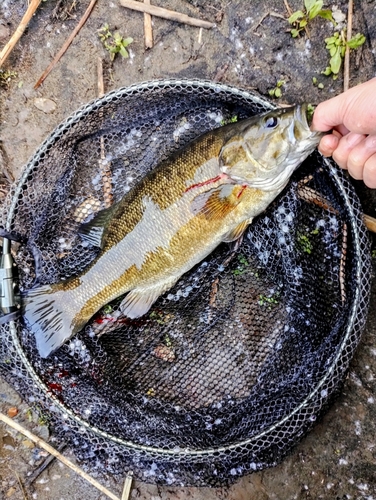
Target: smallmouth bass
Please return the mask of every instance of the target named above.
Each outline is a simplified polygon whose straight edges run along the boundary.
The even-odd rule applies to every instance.
[[[24,317],[35,336],[40,356],[46,357],[79,331],[101,307],[123,294],[127,294],[120,305],[122,313],[129,318],[137,318],[147,313],[157,298],[172,287],[181,276],[206,257],[221,243],[234,241],[241,236],[254,217],[264,211],[284,188],[293,172],[316,147],[322,135],[310,130],[307,120],[306,104],[273,111],[216,129],[201,136],[151,171],[118,202],[109,208],[101,211],[90,222],[82,225],[80,236],[101,249],[94,261],[79,275],[62,282],[30,289],[22,295],[22,308]]]

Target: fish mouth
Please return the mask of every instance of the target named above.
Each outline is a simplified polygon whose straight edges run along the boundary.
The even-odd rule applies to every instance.
[[[295,106],[294,113],[294,119],[299,123],[308,131],[310,130],[310,123],[312,120],[312,115],[308,116],[308,105],[307,103],[303,103]]]

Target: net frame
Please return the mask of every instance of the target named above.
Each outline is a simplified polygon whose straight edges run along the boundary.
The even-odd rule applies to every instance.
[[[0,328],[5,341],[1,351],[1,373],[23,396],[31,392],[49,414],[56,438],[61,439],[62,433],[59,427],[64,422],[63,428],[69,433],[73,445],[95,440],[99,447],[108,448],[110,443],[111,451],[106,451],[108,456],[122,457],[121,462],[112,468],[117,473],[133,468],[137,477],[147,481],[171,484],[217,485],[232,481],[246,473],[272,466],[279,462],[291,448],[313,425],[342,384],[365,323],[370,291],[370,274],[369,240],[362,222],[361,208],[351,185],[343,172],[330,160],[318,157],[316,161],[326,168],[346,207],[352,247],[351,257],[356,284],[348,317],[348,323],[334,358],[320,381],[294,409],[277,422],[247,439],[203,449],[177,448],[168,449],[161,447],[143,445],[122,439],[105,431],[98,426],[94,426],[66,407],[42,380],[29,360],[21,344],[16,322],[12,321]],[[114,91],[84,106],[57,127],[41,146],[29,162],[17,184],[11,189],[3,216],[3,228],[12,233],[12,223],[24,186],[28,184],[31,173],[72,126],[83,121],[94,112],[110,102],[126,99],[130,96],[142,97],[166,88],[174,93],[185,93],[206,92],[219,95],[223,100],[227,95],[245,105],[249,102],[263,110],[276,108],[270,102],[254,93],[217,83],[195,80],[163,80],[143,83]],[[86,460],[91,466],[99,467],[98,462],[78,451],[78,457]],[[8,360],[11,352],[12,359],[10,371]]]

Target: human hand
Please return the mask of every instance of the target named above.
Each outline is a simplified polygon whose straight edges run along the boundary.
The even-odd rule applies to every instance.
[[[362,179],[369,188],[376,188],[376,77],[367,82],[352,88],[346,92],[319,104],[314,112],[311,129],[324,132],[332,130],[331,134],[326,135],[320,140],[319,151],[325,156],[332,156],[339,166],[348,170],[351,176],[356,179]]]

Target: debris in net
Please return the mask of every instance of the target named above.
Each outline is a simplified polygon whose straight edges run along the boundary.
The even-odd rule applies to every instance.
[[[7,410],[7,413],[10,418],[14,418],[18,413],[18,409],[16,407],[12,407]]]
[[[133,472],[131,471],[127,474],[123,490],[121,500],[128,500],[130,497],[131,490],[133,479]]]
[[[26,12],[23,17],[19,25],[9,41],[2,50],[0,54],[0,69],[9,56],[14,47],[17,43],[21,37],[25,30],[32,17],[39,5],[42,0],[31,0]]]
[[[209,29],[215,27],[215,24],[210,22],[190,17],[184,14],[178,12],[147,4],[132,0],[120,0],[120,5],[129,9],[134,10],[152,15],[158,17],[198,27],[208,28]]]
[[[376,219],[368,215],[364,214],[363,219],[364,217],[364,222],[368,230],[372,232],[376,233]]]
[[[88,7],[80,21],[76,27],[66,41],[63,46],[50,64],[39,79],[35,85],[33,89],[37,89],[44,81],[57,63],[64,54],[70,45],[77,34],[85,23],[92,11],[95,5],[97,0],[91,0],[91,1]]]

